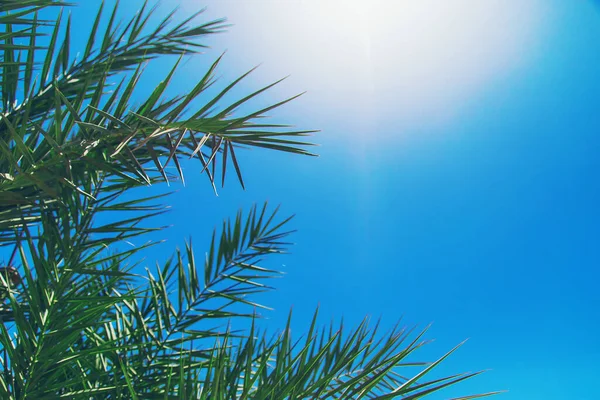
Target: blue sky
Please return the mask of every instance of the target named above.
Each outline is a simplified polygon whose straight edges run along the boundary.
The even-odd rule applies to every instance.
[[[244,192],[230,183],[216,198],[207,182],[191,164],[188,168],[187,187],[173,196],[173,210],[163,221],[175,224],[168,232],[165,253],[191,235],[201,251],[213,226],[239,209],[264,200],[282,205],[282,213],[297,214],[292,226],[298,230],[292,254],[275,261],[275,266],[285,265],[286,277],[276,283],[278,290],[260,299],[276,308],[264,325],[274,330],[284,325],[288,310],[294,307],[294,330],[303,331],[318,304],[323,322],[343,316],[347,324],[358,323],[366,314],[381,318],[390,328],[401,316],[407,325],[434,323],[428,337],[437,339],[422,355],[431,360],[467,337],[471,340],[444,364],[441,373],[486,369],[493,370],[436,398],[489,390],[508,389],[499,399],[599,399],[598,341],[600,292],[596,288],[600,255],[600,157],[600,114],[597,109],[600,92],[600,8],[590,1],[476,1],[373,2],[369,8],[356,2],[191,1],[163,0],[161,11],[181,3],[183,15],[207,4],[207,18],[226,16],[234,25],[230,32],[211,39],[212,51],[187,63],[171,88],[182,93],[220,52],[228,49],[221,71],[223,84],[261,62],[262,66],[242,87],[249,91],[291,73],[291,78],[257,102],[273,102],[308,89],[307,95],[274,113],[274,119],[323,130],[314,138],[320,158],[307,158],[252,150],[240,156],[248,189]],[[74,11],[78,27],[86,30],[85,16],[96,2],[88,2]],[[127,2],[122,11],[135,11],[140,1]],[[170,64],[162,61],[152,68],[159,74]]]

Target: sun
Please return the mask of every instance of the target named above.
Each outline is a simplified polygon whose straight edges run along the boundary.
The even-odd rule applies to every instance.
[[[539,0],[527,0],[510,2],[499,0],[476,1],[471,0],[246,0],[208,1],[208,6],[215,14],[226,13],[234,26],[224,42],[241,59],[263,63],[261,69],[266,77],[289,74],[315,97],[318,105],[359,116],[374,112],[388,114],[408,120],[435,121],[443,122],[479,91],[502,82],[528,63],[535,53],[536,43],[542,35],[541,22],[547,6]],[[198,2],[188,0],[189,9]]]

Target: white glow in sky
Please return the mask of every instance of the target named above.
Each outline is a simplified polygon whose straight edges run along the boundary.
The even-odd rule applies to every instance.
[[[312,0],[229,0],[211,1],[187,0],[183,9],[189,11],[208,4],[210,16],[225,15],[234,25],[221,41],[230,51],[229,55],[246,68],[262,62],[259,74],[272,79],[290,74],[297,88],[309,91],[315,105],[332,110],[366,116],[391,115],[407,120],[423,120],[443,122],[460,110],[462,104],[488,85],[498,84],[530,62],[543,31],[544,5],[538,0]]]

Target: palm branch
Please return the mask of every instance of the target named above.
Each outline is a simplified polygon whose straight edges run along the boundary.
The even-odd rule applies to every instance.
[[[290,218],[281,219],[266,205],[228,219],[214,234],[203,261],[197,257],[191,239],[163,264],[150,269],[139,255],[154,242],[132,247],[122,245],[128,240],[163,228],[151,226],[152,217],[166,211],[161,196],[139,197],[131,189],[184,179],[182,164],[195,157],[214,190],[220,173],[222,186],[232,168],[239,183],[245,185],[236,153],[245,146],[311,156],[306,138],[312,131],[261,122],[264,116],[297,96],[247,113],[253,99],[280,82],[261,88],[227,104],[224,99],[250,72],[215,91],[215,73],[223,58],[213,61],[184,95],[171,95],[167,89],[183,58],[201,53],[203,38],[225,29],[225,20],[196,23],[198,14],[176,24],[171,13],[151,28],[149,23],[156,10],[146,4],[132,19],[119,20],[117,6],[108,11],[101,3],[86,45],[78,55],[71,45],[71,19],[62,12],[67,2],[48,0],[8,0],[0,2],[0,154],[0,243],[14,249],[0,281],[5,302],[0,309],[0,397],[5,399],[44,398],[218,399],[223,398],[279,399],[288,398],[419,398],[479,374],[475,373],[425,379],[453,350],[431,364],[412,361],[413,353],[425,344],[424,331],[416,333],[401,328],[382,334],[366,320],[356,328],[317,328],[317,313],[305,337],[293,339],[289,325],[274,337],[258,328],[259,293],[271,290],[270,280],[281,272],[267,267],[264,260],[287,251]],[[136,95],[146,63],[163,56],[177,57],[173,67],[146,98]],[[171,164],[177,176],[168,173]]]

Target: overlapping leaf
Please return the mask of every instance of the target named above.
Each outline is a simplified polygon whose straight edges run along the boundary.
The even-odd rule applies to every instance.
[[[145,6],[137,15],[122,24],[118,23],[117,6],[108,12],[101,6],[93,25],[86,48],[79,60],[71,49],[71,22],[60,14],[55,21],[42,21],[37,12],[45,6],[64,4],[56,1],[31,1],[18,8],[16,3],[5,4],[4,24],[6,32],[0,41],[2,81],[0,129],[0,240],[11,244],[12,230],[23,222],[38,222],[41,202],[47,207],[61,201],[60,188],[88,195],[95,184],[106,174],[119,176],[129,188],[174,178],[167,172],[172,166],[183,181],[182,159],[193,156],[199,159],[201,172],[206,173],[215,189],[215,166],[219,162],[223,185],[228,164],[243,187],[242,171],[236,154],[238,146],[250,146],[309,155],[305,148],[309,143],[297,140],[311,132],[290,130],[283,126],[260,124],[259,119],[267,112],[292,99],[236,117],[232,113],[272,86],[262,88],[228,105],[221,104],[225,95],[238,87],[244,75],[204,102],[199,102],[199,96],[213,85],[219,57],[186,95],[171,95],[168,89],[179,62],[148,97],[134,105],[132,96],[140,82],[144,64],[158,56],[194,54],[205,47],[197,40],[224,29],[223,19],[195,25],[195,15],[174,26],[171,13],[151,29],[148,22],[156,11]],[[111,80],[121,74],[121,83],[114,87]],[[43,42],[39,36],[45,33],[50,35]]]
[[[246,74],[217,91],[215,73],[223,57],[209,65],[186,94],[172,94],[168,86],[176,76],[180,60],[205,48],[202,39],[225,28],[223,20],[195,23],[196,14],[175,25],[171,13],[153,25],[155,9],[145,5],[135,16],[122,22],[116,6],[108,11],[102,2],[83,51],[72,48],[72,21],[61,9],[69,4],[54,0],[6,0],[0,2],[0,150],[0,244],[15,246],[9,262],[17,267],[23,281],[15,285],[0,273],[0,285],[9,298],[0,305],[0,399],[46,398],[217,399],[352,398],[420,398],[478,374],[461,374],[443,378],[429,378],[431,371],[453,351],[433,363],[416,363],[412,355],[425,343],[421,336],[399,328],[383,335],[366,320],[356,328],[317,328],[317,314],[303,339],[292,339],[290,323],[281,334],[271,337],[256,328],[257,311],[264,308],[257,295],[272,288],[270,281],[281,273],[266,266],[263,259],[286,251],[289,219],[281,220],[265,206],[227,220],[215,233],[204,258],[197,256],[190,241],[164,264],[142,276],[138,272],[146,263],[139,255],[154,242],[128,243],[159,228],[150,225],[151,218],[167,209],[158,196],[139,197],[132,194],[134,188],[183,178],[185,159],[199,158],[198,170],[207,175],[213,188],[232,174],[244,186],[238,150],[251,147],[308,155],[307,131],[263,122],[262,117],[296,97],[250,112],[252,101],[279,81],[225,104],[226,97],[238,91]],[[169,54],[180,59],[145,99],[136,94],[146,62]]]

